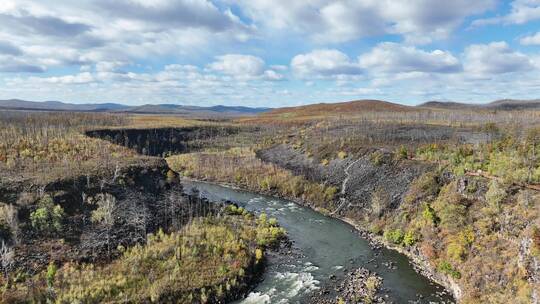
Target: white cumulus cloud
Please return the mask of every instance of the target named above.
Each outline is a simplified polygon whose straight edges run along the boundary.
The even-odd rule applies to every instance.
[[[260,79],[269,80],[281,80],[285,77],[273,69],[266,69],[265,61],[259,57],[251,55],[235,54],[227,54],[225,55],[217,56],[215,61],[209,64],[208,67],[210,70],[232,76],[239,79],[250,80]]]
[[[244,13],[251,17],[254,22],[268,28],[280,30],[294,30],[312,37],[317,42],[340,42],[349,41],[364,37],[388,33],[403,35],[410,40],[417,41],[444,38],[463,22],[467,17],[480,14],[494,7],[496,0],[455,0],[451,1],[443,0],[316,0],[298,1],[276,0],[243,0],[235,1],[229,0],[229,2],[240,3]]]
[[[540,45],[540,32],[536,32],[538,33],[528,36],[526,36],[520,39],[520,43],[523,45]]]
[[[495,74],[503,74],[507,73],[528,71],[534,68],[532,61],[527,55],[512,50],[507,43],[502,41],[500,42],[494,42],[487,44],[477,44],[467,47],[465,51],[465,71],[474,75],[482,75],[487,76]]]
[[[304,54],[295,55],[291,61],[291,67],[294,73],[302,77],[327,77],[339,75],[350,75],[361,74],[362,70],[357,63],[352,61],[346,54],[338,50],[332,49],[320,49]]]
[[[540,19],[540,0],[515,0],[510,3],[511,8],[510,12],[506,15],[489,18],[480,19],[476,20],[471,24],[474,26],[479,26],[495,24],[501,23],[506,24],[523,24],[531,21]]]
[[[449,52],[440,50],[436,50],[429,52],[410,46],[406,46],[395,43],[388,42],[379,44],[368,53],[361,55],[359,59],[361,66],[367,69],[374,71],[397,73],[417,72],[438,73],[453,73],[461,70],[461,65],[458,59]]]

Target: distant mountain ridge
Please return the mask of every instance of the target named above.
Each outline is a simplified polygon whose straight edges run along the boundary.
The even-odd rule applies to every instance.
[[[500,110],[517,110],[540,109],[540,99],[525,100],[509,99],[501,99],[489,103],[483,104],[476,104],[466,103],[447,101],[431,101],[423,103],[417,106],[418,107],[428,108],[449,109],[477,109]]]
[[[477,104],[447,101],[429,101],[416,106],[410,106],[379,100],[358,100],[346,102],[312,104],[294,107],[273,108],[217,105],[208,107],[187,105],[169,104],[149,104],[138,106],[130,106],[117,103],[77,104],[53,101],[36,102],[16,99],[0,100],[0,110],[68,111],[91,112],[101,112],[147,114],[168,114],[190,116],[242,116],[260,114],[267,116],[307,116],[344,113],[343,114],[366,111],[376,112],[387,111],[413,111],[417,109],[431,109],[462,110],[473,109],[496,110],[540,110],[540,99],[527,100],[503,99],[484,104]]]
[[[9,100],[0,100],[0,109],[19,110],[56,111],[70,111],[93,112],[139,113],[142,114],[166,114],[189,115],[205,115],[209,116],[216,115],[229,115],[233,116],[259,114],[271,110],[271,108],[257,107],[231,106],[220,105],[207,107],[171,104],[148,104],[140,106],[131,106],[115,103],[83,104],[76,104],[53,101],[36,102],[17,99],[11,99]]]

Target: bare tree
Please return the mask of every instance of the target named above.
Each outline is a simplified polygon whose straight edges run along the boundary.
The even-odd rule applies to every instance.
[[[143,200],[139,203],[140,199],[130,197],[120,203],[116,211],[118,220],[121,222],[117,232],[118,242],[129,245],[135,243],[142,243],[146,242],[146,237],[151,218],[148,208]]]
[[[104,193],[99,195],[98,206],[99,206],[96,210],[92,212],[92,222],[97,223],[103,227],[106,239],[107,249],[108,255],[110,258],[111,249],[110,249],[112,233],[115,222],[116,198],[112,195],[108,193]]]
[[[155,222],[158,223],[162,227],[167,227],[173,230],[177,230],[181,228],[186,222],[186,216],[187,218],[191,217],[193,212],[191,206],[191,202],[179,191],[171,191],[164,199],[157,202],[157,211],[156,215],[157,219]]]
[[[5,276],[6,277],[8,276],[10,268],[13,265],[15,252],[14,252],[13,248],[9,247],[2,239],[2,242],[0,246],[0,263]]]
[[[12,239],[16,244],[19,242],[20,232],[19,224],[18,215],[17,209],[12,205],[9,204],[2,207],[0,211],[0,215],[5,223],[10,229]]]

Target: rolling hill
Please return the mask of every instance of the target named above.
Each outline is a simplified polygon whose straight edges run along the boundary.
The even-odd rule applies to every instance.
[[[460,110],[473,109],[496,110],[529,110],[540,109],[540,99],[528,100],[504,99],[484,104],[479,104],[465,103],[446,101],[431,101],[418,105],[418,107],[427,108],[445,109]]]
[[[336,103],[323,103],[307,105],[295,107],[290,107],[280,108],[267,112],[266,115],[279,115],[289,113],[309,114],[311,115],[322,114],[330,112],[339,114],[340,113],[349,113],[361,111],[408,111],[412,110],[411,107],[380,100],[357,100],[353,101]]]
[[[285,120],[290,121],[295,120],[300,121],[320,118],[332,116],[350,116],[364,113],[383,112],[405,112],[418,111],[419,109],[414,107],[378,100],[355,100],[355,101],[332,103],[323,103],[306,105],[294,107],[287,107],[274,109],[260,114],[255,117],[249,117],[241,120],[245,122],[268,121],[276,121]]]
[[[144,114],[166,114],[190,116],[194,115],[201,116],[237,116],[259,114],[270,110],[270,108],[255,108],[239,106],[225,106],[221,105],[206,107],[171,104],[150,104],[139,106],[131,106],[115,103],[85,104],[76,104],[53,101],[38,102],[15,99],[9,100],[0,100],[0,109],[9,110],[48,111],[66,111],[89,112],[106,112]]]

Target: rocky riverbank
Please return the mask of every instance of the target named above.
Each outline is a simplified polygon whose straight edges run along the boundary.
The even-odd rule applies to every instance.
[[[386,193],[384,205],[378,207],[383,212],[394,212],[402,203],[413,181],[419,176],[434,169],[428,164],[411,161],[394,161],[392,157],[388,152],[384,152],[384,160],[379,164],[375,164],[368,153],[355,160],[348,158],[331,160],[327,166],[315,163],[305,155],[291,148],[287,145],[277,145],[257,152],[257,157],[264,161],[269,162],[307,177],[317,182],[341,186],[341,191],[336,202],[329,202],[329,206],[335,205],[333,210],[322,210],[315,208],[309,202],[294,200],[296,202],[346,222],[355,228],[363,238],[368,239],[374,248],[383,247],[398,251],[408,257],[417,271],[431,280],[443,286],[452,293],[454,298],[459,299],[462,295],[461,287],[451,278],[438,273],[418,249],[401,247],[390,243],[381,236],[373,233],[368,228],[359,224],[359,219],[363,218],[376,208],[372,206],[373,200],[373,193],[384,188]]]
[[[459,298],[461,295],[461,290],[459,286],[449,278],[442,276],[430,267],[427,260],[423,258],[421,254],[417,253],[415,254],[409,250],[406,250],[401,247],[393,245],[380,236],[374,234],[368,231],[354,220],[346,217],[335,217],[353,226],[360,235],[369,241],[372,248],[381,248],[383,247],[394,250],[408,257],[411,264],[417,272],[428,278],[432,281],[445,287],[449,291],[443,291],[440,295],[446,295],[450,294],[455,298]]]
[[[367,268],[344,268],[344,275],[332,276],[329,283],[322,286],[308,297],[310,303],[336,303],[337,299],[352,299],[353,296],[359,297],[365,293],[363,288],[358,288],[358,294],[352,291],[358,287],[358,283],[366,279],[366,274],[379,278],[376,272],[367,270]],[[439,283],[439,279],[435,274],[431,273],[428,267],[422,266],[422,261],[417,260],[414,256],[403,250],[387,242],[382,238],[377,236],[363,228],[351,219],[337,215],[324,214],[345,222],[351,226],[351,231],[355,231],[360,237],[368,240],[371,248],[376,251],[380,251],[384,248],[395,250],[407,256],[415,270],[437,284],[444,285]],[[293,242],[287,246],[281,247],[276,251],[270,253],[271,259],[276,263],[283,263],[288,264],[290,259],[301,258],[301,253],[295,249]],[[258,194],[278,197],[292,201],[321,213],[309,203],[298,198],[281,197],[270,192],[263,192]],[[370,265],[378,269],[382,269],[397,270],[395,263],[390,262],[377,265],[376,261],[374,259],[363,262],[365,266]],[[228,188],[243,191],[251,191],[248,189],[243,189],[231,183],[214,183],[209,181],[197,181],[204,183],[215,184]],[[381,289],[377,296],[383,302],[372,302],[375,303],[392,303],[386,295],[385,290]],[[436,294],[437,297],[446,298],[452,293],[444,290]],[[198,180],[186,178],[182,178],[182,180],[196,181]],[[452,303],[453,301],[442,301],[438,303]],[[422,297],[419,295],[417,300],[421,303]],[[357,303],[348,301],[346,303]]]
[[[381,289],[383,279],[375,273],[365,268],[360,268],[348,270],[342,279],[337,279],[334,275],[330,279],[330,283],[315,292],[309,297],[311,303],[331,304],[336,303],[393,303],[387,300],[389,296],[384,294],[384,290]]]

